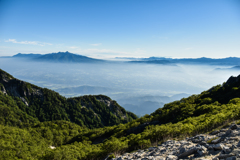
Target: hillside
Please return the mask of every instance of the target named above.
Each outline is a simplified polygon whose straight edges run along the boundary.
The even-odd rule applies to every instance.
[[[112,100],[108,97],[103,95],[93,96],[92,95],[73,98],[66,98],[51,90],[44,88],[39,87],[23,81],[21,81],[15,78],[2,70],[0,70],[0,94],[2,102],[4,105],[8,106],[9,103],[14,104],[13,108],[18,108],[17,110],[8,108],[13,113],[17,112],[22,115],[23,114],[41,122],[47,121],[58,120],[64,120],[73,122],[81,126],[85,126],[89,128],[93,128],[106,126],[110,126],[122,123],[126,123],[137,118],[133,113],[128,112],[123,108],[117,104],[117,102]],[[1,119],[6,119],[7,116],[2,116]]]
[[[3,137],[0,145],[1,149],[0,159],[10,159],[16,157],[20,159],[34,158],[35,159],[104,159],[107,155],[112,154],[109,158],[127,152],[139,149],[144,149],[153,146],[159,145],[163,146],[169,142],[163,143],[169,139],[181,139],[201,133],[209,132],[217,127],[234,120],[240,119],[240,75],[237,77],[230,77],[225,83],[213,87],[208,90],[196,95],[166,104],[151,114],[134,120],[125,124],[121,124],[102,128],[88,129],[85,127],[81,127],[75,124],[61,120],[62,121],[34,122],[40,118],[34,114],[26,114],[25,110],[20,108],[19,105],[15,105],[16,100],[3,104],[7,107],[11,105],[16,108],[18,107],[21,109],[14,112],[9,112],[8,115],[17,114],[21,117],[28,116],[33,116],[32,121],[27,117],[30,121],[26,124],[34,123],[26,127],[22,125],[20,128],[10,124],[12,123],[7,124],[10,120],[3,116],[5,123],[0,126],[0,137]],[[3,84],[16,79],[2,71],[2,82]],[[74,107],[80,100],[90,96],[67,99],[67,102],[72,103]],[[6,85],[1,88],[2,93],[12,98],[11,93]],[[97,104],[103,97],[101,96],[93,96]],[[41,96],[39,88],[35,87],[33,91]],[[66,107],[61,107],[67,115],[71,115]],[[50,101],[61,106],[64,101]],[[24,98],[30,106],[28,99],[32,96],[25,96],[21,98]],[[192,138],[190,144],[199,139],[199,138]],[[32,93],[26,90],[23,94]],[[21,103],[25,100],[18,98]],[[56,92],[47,91],[52,94]],[[50,93],[46,95],[52,97]],[[44,101],[48,97],[43,97]],[[60,110],[58,115],[62,115]],[[134,155],[143,154],[141,152]],[[181,158],[187,158],[182,155]],[[212,141],[215,139],[208,139]]]

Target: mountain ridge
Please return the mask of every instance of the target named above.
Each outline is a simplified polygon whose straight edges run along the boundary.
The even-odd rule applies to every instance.
[[[202,64],[219,65],[240,65],[240,59],[239,57],[235,57],[217,58],[209,58],[205,57],[197,58],[174,58],[156,57],[150,57],[148,58],[138,58],[134,60],[133,57],[132,59],[131,57],[129,62],[134,63],[145,63],[162,64],[179,64],[177,63],[184,64]]]
[[[123,108],[115,101],[104,95],[75,97],[73,98],[66,98],[51,90],[44,88],[39,87],[23,81],[18,80],[6,72],[0,69],[0,92],[4,95],[12,97],[17,103],[20,107],[19,108],[24,111],[29,115],[37,119],[42,122],[52,120],[65,120],[73,122],[78,124],[82,126],[86,126],[92,128],[96,127],[100,127],[119,124],[120,123],[125,123],[137,117],[132,113],[128,112]]]
[[[94,96],[86,96],[67,99],[65,104],[66,98],[57,95],[57,93],[50,90],[40,88],[44,96],[42,96],[49,110],[48,112],[39,110],[37,105],[31,105],[31,95],[34,90],[31,89],[31,84],[14,79],[14,77],[2,71],[0,75],[2,79],[0,85],[1,89],[0,94],[0,124],[1,150],[0,159],[62,159],[78,159],[82,160],[91,159],[99,160],[104,159],[109,159],[126,152],[131,152],[138,149],[146,149],[151,146],[160,146],[169,139],[183,139],[187,137],[194,137],[190,139],[193,143],[200,141],[199,133],[205,133],[225,124],[240,119],[240,75],[236,77],[232,76],[226,82],[212,87],[208,90],[196,95],[192,95],[186,98],[166,104],[151,114],[140,118],[134,119],[124,124],[116,119],[112,114],[121,112],[121,108],[117,106],[116,102],[110,100],[110,98],[102,95]],[[232,135],[235,131],[228,130],[220,131],[219,137],[211,139],[200,144],[201,145],[221,140],[228,143],[232,142],[222,139],[223,134],[228,134]],[[107,123],[115,118],[119,125],[111,125],[100,128],[104,124],[97,126],[85,125],[92,122],[96,123],[101,120]],[[51,117],[45,116],[45,121],[38,121],[41,117],[39,113],[49,113],[58,113]],[[87,120],[82,122],[83,126],[78,121],[76,125],[74,120],[68,120],[68,118],[80,117]],[[31,107],[29,109],[22,99],[16,96],[11,96],[11,94],[21,95]],[[176,155],[180,158],[189,158],[187,154],[170,153]],[[39,104],[41,109],[46,109],[44,105],[41,106],[41,99],[37,99],[36,104]],[[101,113],[101,110],[105,110],[103,118],[100,114],[96,115],[93,113]],[[238,152],[235,146],[230,151]],[[107,105],[114,105],[107,111]],[[102,118],[95,121],[97,115]],[[199,150],[195,148],[191,155]],[[214,148],[208,144],[209,150]],[[150,158],[151,154],[148,150],[148,157]],[[55,110],[59,105],[61,109]],[[84,113],[75,115],[73,113]],[[136,158],[135,154],[127,154],[132,155]],[[240,127],[235,125],[235,129]],[[175,157],[170,155],[168,158]],[[8,88],[7,83],[12,90]],[[61,117],[60,120],[55,117]],[[36,85],[35,91],[38,89]],[[108,117],[108,113],[112,113]],[[3,91],[7,92],[4,95]]]
[[[11,57],[14,58],[18,58],[25,59],[23,58],[30,60],[42,62],[50,62],[67,63],[88,63],[93,62],[95,63],[100,62],[104,62],[104,60],[96,59],[81,55],[71,53],[67,51],[65,52],[61,52],[45,54],[25,54],[19,53]]]
[[[234,65],[239,66],[240,64],[240,58],[238,57],[215,58],[199,57],[201,58],[175,58],[159,57],[139,58],[129,57],[131,58],[123,57],[125,58],[117,57],[115,58],[118,59],[122,59],[126,60],[127,59],[131,61],[127,61],[128,63],[157,64],[169,65],[184,64],[198,64],[219,65]],[[14,58],[19,58],[32,60],[44,62],[44,61],[49,62],[71,63],[95,62],[95,63],[99,62],[103,62],[107,60],[91,58],[86,56],[71,53],[67,51],[65,52],[61,52],[45,54],[35,54],[31,53],[29,54],[25,54],[19,53],[11,57]]]

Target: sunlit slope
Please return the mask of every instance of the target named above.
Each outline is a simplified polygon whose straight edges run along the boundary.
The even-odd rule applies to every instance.
[[[5,72],[0,69],[0,88],[1,100],[4,106],[8,106],[8,108],[12,113],[18,112],[10,107],[5,101],[11,101],[8,103],[14,104],[14,108],[18,108],[20,114],[25,114],[33,118],[42,122],[46,121],[57,120],[64,120],[73,122],[77,124],[91,128],[109,126],[129,122],[137,117],[132,113],[127,111],[123,108],[117,104],[117,102],[112,100],[108,97],[103,95],[93,96],[85,96],[73,98],[66,98],[51,90],[45,88],[41,88],[37,86],[31,84],[17,79]],[[3,118],[8,117],[3,115]]]
[[[240,100],[239,96],[240,90],[240,76],[237,77],[231,77],[226,83],[214,87],[198,95],[194,95],[165,105],[163,108],[159,109],[152,114],[143,117],[128,123],[110,127],[100,128],[83,132],[68,142],[69,146],[75,146],[77,140],[78,144],[80,144],[88,142],[94,149],[97,145],[99,150],[86,152],[87,157],[95,156],[95,159],[101,153],[120,153],[126,151],[131,151],[140,148],[144,148],[174,137],[183,137],[205,132],[209,131],[225,123],[239,118],[240,108]],[[64,146],[57,149],[63,151]],[[66,156],[71,153],[65,152]]]
[[[61,120],[57,121],[39,122],[37,114],[27,114],[29,122],[33,124],[28,127],[21,126],[23,129],[7,126],[5,122],[1,127],[0,134],[2,138],[0,144],[1,150],[0,159],[8,159],[16,157],[20,159],[34,158],[35,159],[104,159],[110,153],[116,154],[147,147],[151,145],[155,145],[162,142],[175,137],[179,138],[209,131],[227,122],[240,118],[240,76],[236,77],[231,77],[222,85],[218,85],[198,95],[193,95],[187,98],[184,98],[179,101],[175,101],[167,104],[150,115],[146,115],[143,117],[124,124],[109,126],[102,128],[89,129],[85,127],[81,127],[75,124]],[[89,108],[79,102],[83,98],[87,105],[92,100],[92,104],[101,103],[104,96],[94,96],[95,102],[90,96],[67,99],[67,104],[70,103],[74,106],[81,105],[82,108]],[[28,107],[21,109],[20,105],[15,104],[16,100],[10,96],[14,100],[13,107],[20,107],[15,111],[19,111],[19,118],[26,116],[20,111],[26,111]],[[3,80],[2,85],[8,78],[8,81],[13,80],[13,77],[5,73],[1,75]],[[6,96],[8,90],[5,84],[1,86],[2,95]],[[62,107],[66,115],[71,115],[67,107]],[[21,98],[18,98],[18,103],[27,106]],[[62,101],[58,102],[56,99],[56,104],[61,105]],[[29,99],[26,95],[28,105],[30,105]],[[55,149],[50,149],[49,146],[55,146]],[[15,112],[12,112],[7,115],[16,114]],[[12,120],[4,119],[7,122]],[[35,87],[35,91],[40,88]],[[107,105],[106,102],[102,102]]]

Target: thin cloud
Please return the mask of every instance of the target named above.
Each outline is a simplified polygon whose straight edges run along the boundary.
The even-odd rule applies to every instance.
[[[20,44],[25,44],[36,45],[43,46],[47,45],[51,45],[53,44],[44,42],[32,41],[18,41],[15,39],[7,39],[9,40],[5,40],[5,42],[8,42]]]
[[[103,44],[101,43],[98,43],[94,44],[90,44],[93,46],[99,46]]]
[[[87,50],[83,50],[83,52],[88,53],[97,53],[112,54],[126,54],[126,52],[117,51],[106,49],[85,49]]]
[[[107,49],[99,49],[94,48],[90,49],[77,49],[75,52],[75,53],[88,56],[96,58],[101,58],[99,57],[106,58],[111,58],[120,57],[118,56],[123,57],[142,57],[146,56],[145,53],[145,51],[139,48],[135,48],[137,49],[133,51],[123,51]]]

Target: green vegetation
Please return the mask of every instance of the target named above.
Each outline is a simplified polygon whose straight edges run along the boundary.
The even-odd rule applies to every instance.
[[[240,118],[240,80],[235,79],[234,81],[225,83],[214,87],[207,91],[205,91],[198,95],[194,95],[168,104],[149,115],[133,120],[135,115],[127,112],[108,97],[104,96],[88,96],[66,99],[55,92],[45,89],[42,92],[43,97],[32,102],[31,96],[25,96],[28,106],[19,98],[7,95],[0,92],[0,139],[0,159],[79,159],[83,160],[96,159],[104,159],[107,155],[114,156],[125,152],[129,152],[141,148],[145,148],[155,144],[163,142],[170,138],[181,138],[209,131],[227,122]],[[111,101],[110,108],[105,102]],[[95,124],[100,118],[102,123]],[[32,90],[36,93],[37,86]],[[124,120],[121,115],[127,115]],[[100,128],[104,123],[105,127]],[[56,147],[54,150],[49,147]],[[124,125],[119,123],[125,122]],[[94,117],[97,117],[95,122]]]
[[[207,141],[208,144],[211,144],[213,140],[215,140],[219,138],[220,137],[216,137],[214,138],[213,138]]]
[[[5,107],[0,107],[4,112],[8,113],[14,118],[16,113],[17,115],[22,117],[24,113],[26,118],[27,117],[31,119],[37,120],[41,122],[57,120],[61,120],[70,121],[84,127],[93,128],[116,125],[116,124],[125,123],[129,122],[138,117],[134,113],[128,112],[114,101],[108,97],[103,95],[93,96],[87,96],[72,98],[66,98],[51,90],[45,88],[41,88],[26,82],[24,82],[14,78],[10,75],[4,71],[0,70],[0,82],[1,100]],[[4,119],[7,117],[3,114],[0,118]],[[19,123],[19,119],[15,118],[15,123]],[[6,107],[10,103],[11,108]],[[7,120],[6,124],[7,123],[14,123]],[[3,93],[6,91],[7,95]],[[25,118],[22,118],[21,121]],[[17,108],[16,110],[13,108]]]

